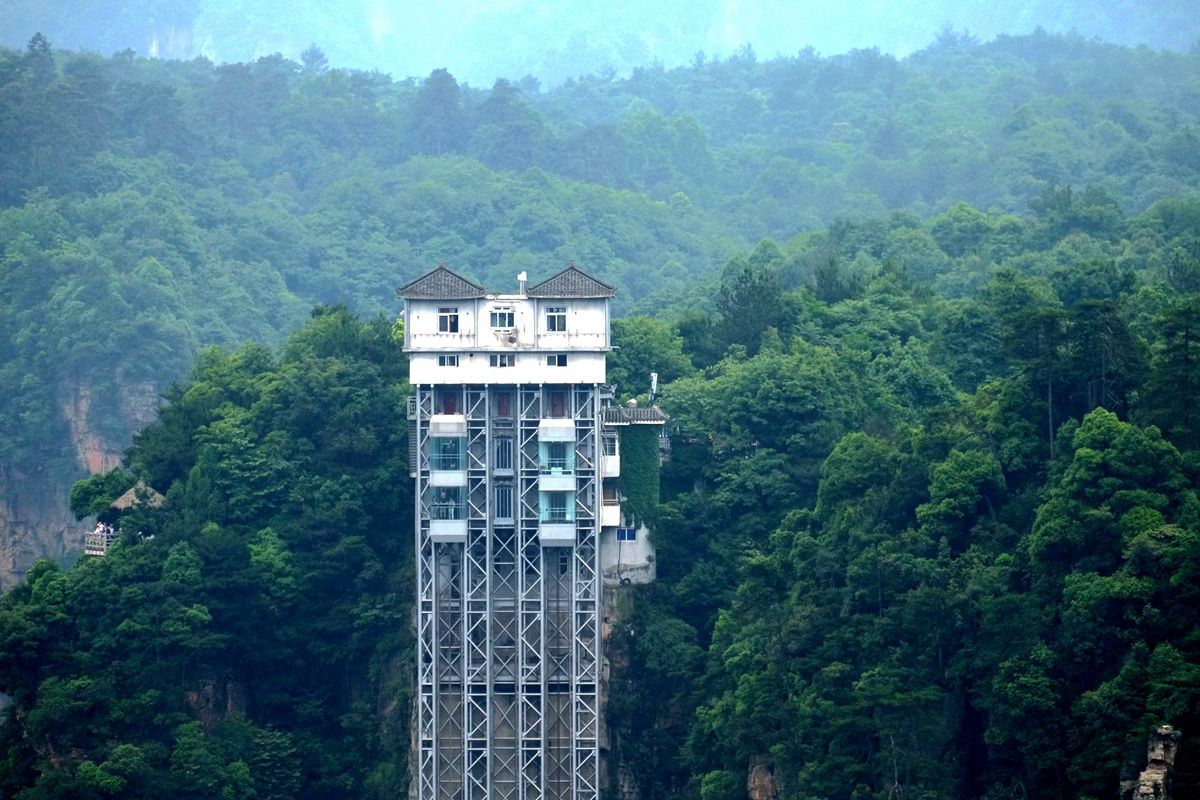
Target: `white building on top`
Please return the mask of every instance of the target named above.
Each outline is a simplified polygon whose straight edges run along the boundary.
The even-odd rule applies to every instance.
[[[489,294],[484,288],[448,270],[444,265],[399,291],[405,296],[405,350],[410,353],[410,383],[415,384],[496,384],[500,383],[601,384],[605,377],[605,354],[610,348],[609,300],[616,290],[577,269],[573,263],[556,276],[516,294]]]

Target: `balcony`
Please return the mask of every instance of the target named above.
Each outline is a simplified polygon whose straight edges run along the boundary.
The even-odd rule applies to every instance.
[[[431,437],[466,437],[466,417],[462,414],[434,414],[430,416],[429,433]]]
[[[547,418],[541,420],[539,426],[539,442],[574,442],[576,437],[574,420],[569,418]]]
[[[572,495],[566,492],[544,492],[539,494],[539,523],[544,524],[548,523],[553,524],[567,523],[573,526],[575,521],[575,509]]]
[[[435,487],[466,487],[466,472],[461,470],[431,470],[429,474],[429,485]]]
[[[546,521],[539,524],[538,532],[540,543],[546,547],[568,547],[575,545],[576,535],[576,530],[574,522],[552,522]]]
[[[575,488],[574,474],[575,470],[575,452],[567,442],[559,441],[539,442],[539,491],[573,492]]]
[[[436,436],[430,438],[428,464],[430,472],[429,483],[435,487],[460,487],[466,485],[466,438],[459,436]]]
[[[467,520],[438,520],[430,520],[430,538],[432,542],[439,544],[457,544],[466,542],[467,534]]]
[[[621,523],[621,507],[619,501],[615,501],[605,500],[601,508],[600,519],[600,523],[601,527],[618,527]]]
[[[620,445],[619,438],[616,432],[611,430],[605,430],[600,437],[601,449],[601,457],[600,461],[601,477],[608,478],[618,477],[620,473]]]
[[[560,473],[556,474],[543,472],[539,477],[539,491],[550,492],[572,492],[576,489],[575,482],[575,477],[573,473]]]
[[[436,543],[465,543],[467,534],[467,516],[464,498],[465,490],[460,488],[437,487],[433,492],[428,503],[430,539]]]

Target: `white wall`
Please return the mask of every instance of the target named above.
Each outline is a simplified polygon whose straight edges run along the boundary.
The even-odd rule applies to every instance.
[[[552,300],[504,295],[474,300],[407,300],[405,312],[405,346],[409,351],[430,350],[484,349],[489,350],[528,349],[556,350],[569,349],[607,349],[609,345],[608,300],[603,298]],[[490,327],[490,311],[502,307],[512,308],[514,315],[515,330],[497,331]],[[438,330],[438,310],[442,307],[458,308],[459,333],[443,333]],[[546,329],[546,308],[566,307],[567,332],[551,332]],[[510,341],[513,333],[517,341]]]
[[[627,580],[631,583],[639,584],[653,582],[656,576],[655,551],[649,537],[649,530],[643,525],[638,528],[636,541],[617,541],[615,528],[603,528],[599,538],[599,552],[602,578],[606,585],[615,585]]]
[[[567,367],[551,367],[546,364],[547,353],[557,351],[515,352],[515,367],[491,367],[489,356],[491,352],[504,352],[494,349],[490,351],[458,351],[459,363],[457,367],[438,367],[438,352],[411,352],[409,372],[411,384],[472,384],[569,383],[586,384],[603,383],[605,379],[605,356],[604,352],[571,351],[563,350],[568,356]]]
[[[605,380],[605,353],[609,348],[608,299],[602,298],[553,300],[504,295],[475,300],[408,300],[405,311],[405,350],[410,353],[410,382],[414,384],[497,383],[601,383]],[[514,314],[514,329],[497,330],[490,326],[491,310],[510,307]],[[439,332],[439,308],[458,308],[458,333]],[[547,331],[547,308],[566,308],[566,332]],[[491,367],[490,354],[512,354],[516,364],[512,367]],[[566,367],[547,365],[546,356],[553,353],[567,354]],[[458,366],[438,366],[438,355],[458,355]]]

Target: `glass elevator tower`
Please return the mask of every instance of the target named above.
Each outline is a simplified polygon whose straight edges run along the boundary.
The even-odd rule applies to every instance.
[[[397,291],[404,300],[405,342],[414,394],[409,403],[410,460],[416,499],[418,678],[415,781],[419,800],[596,800],[599,795],[601,588],[599,545],[604,523],[620,524],[604,507],[616,486],[616,436],[605,432],[605,355],[609,347],[609,303],[616,290],[572,266],[528,290],[522,273],[517,294],[497,295],[441,266]]]

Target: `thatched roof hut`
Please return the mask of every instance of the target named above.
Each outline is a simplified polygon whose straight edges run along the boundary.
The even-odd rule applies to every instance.
[[[165,501],[165,497],[150,487],[144,481],[139,480],[136,485],[123,494],[111,503],[110,507],[119,510],[124,510],[143,503],[147,503],[152,507],[161,507]]]

